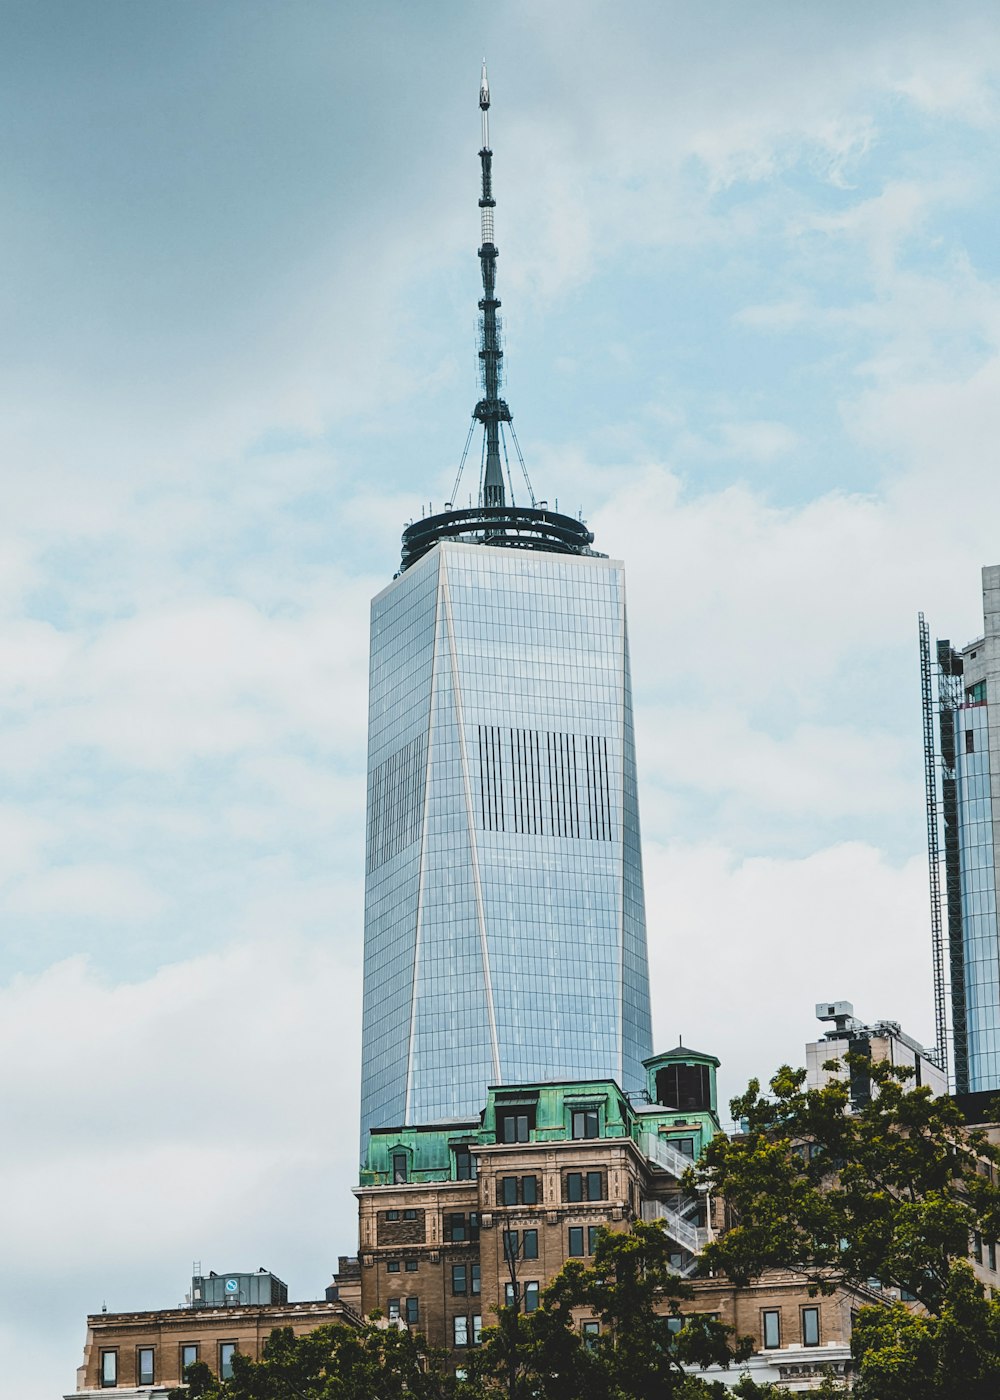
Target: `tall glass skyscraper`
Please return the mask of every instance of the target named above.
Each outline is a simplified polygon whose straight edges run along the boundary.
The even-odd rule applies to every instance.
[[[646,940],[623,568],[591,549],[593,538],[582,522],[549,510],[545,502],[516,505],[500,465],[511,414],[499,395],[501,360],[485,69],[483,79],[481,360],[484,394],[473,415],[483,428],[483,465],[477,506],[426,518],[404,531],[401,573],[372,601],[362,1082],[362,1151],[370,1128],[477,1117],[490,1084],[613,1077],[628,1091],[646,1083],[641,1061],[652,1053]]]
[[[997,910],[997,871],[1000,867],[1000,565],[982,569],[984,635],[956,651],[947,640],[938,640],[933,661],[937,693],[931,725],[927,725],[930,690],[925,684],[925,732],[932,759],[941,777],[940,828],[943,833],[944,906],[947,914],[946,940],[942,938],[936,976],[940,1003],[950,1002],[954,1085],[958,1093],[1000,1090],[1000,929]],[[938,818],[934,791],[929,807],[933,902]]]

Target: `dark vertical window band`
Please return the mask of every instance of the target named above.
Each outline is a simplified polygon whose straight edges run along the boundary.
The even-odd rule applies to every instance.
[[[945,878],[953,1036],[953,1049],[956,1092],[965,1094],[969,1088],[969,1042],[966,1003],[966,981],[964,923],[962,897],[959,797],[957,775],[956,712],[944,707],[940,714],[940,740],[942,767],[942,809],[944,836]]]
[[[371,872],[399,853],[419,837],[426,772],[426,739],[422,734],[385,760],[370,774],[368,796],[367,868]]]
[[[612,840],[611,808],[607,740],[600,736],[485,725],[478,725],[480,795],[479,810],[482,829],[529,835],[550,835],[602,841]]]

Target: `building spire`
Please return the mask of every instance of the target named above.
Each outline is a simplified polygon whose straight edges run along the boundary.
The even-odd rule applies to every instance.
[[[482,147],[479,153],[481,165],[481,244],[478,255],[481,265],[483,295],[479,302],[481,384],[483,396],[475,407],[474,416],[484,425],[486,440],[480,504],[486,507],[501,507],[506,504],[500,449],[500,423],[512,421],[508,404],[499,396],[502,374],[501,326],[498,311],[501,304],[495,293],[498,250],[494,241],[494,216],[495,200],[492,189],[492,153],[489,143],[489,121],[490,93],[485,57],[482,67],[479,103],[482,114]]]

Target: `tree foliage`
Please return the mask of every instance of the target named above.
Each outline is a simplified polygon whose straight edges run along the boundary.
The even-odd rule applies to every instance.
[[[669,1318],[680,1316],[680,1303],[694,1297],[693,1288],[669,1269],[670,1244],[659,1225],[637,1222],[629,1233],[600,1231],[591,1267],[570,1260],[543,1295],[543,1306],[527,1316],[503,1309],[497,1327],[486,1330],[480,1352],[470,1360],[470,1384],[482,1395],[503,1395],[512,1400],[690,1400],[709,1400],[718,1393],[733,1394],[685,1375],[682,1363],[726,1365],[749,1354],[749,1341],[733,1341],[732,1330],[707,1315],[688,1314],[681,1332],[672,1330]],[[576,1317],[581,1310],[601,1323],[600,1336],[582,1337]],[[756,1386],[747,1397],[768,1394]]]
[[[799,1270],[818,1291],[830,1292],[839,1284],[860,1285],[873,1278],[908,1292],[935,1315],[944,1307],[955,1261],[967,1257],[972,1231],[989,1239],[1000,1238],[1000,1190],[979,1164],[998,1162],[1000,1154],[980,1132],[968,1130],[956,1105],[947,1097],[932,1098],[928,1087],[906,1088],[908,1070],[850,1055],[848,1066],[871,1077],[872,1097],[849,1112],[849,1084],[836,1079],[819,1089],[804,1089],[805,1071],[782,1067],[770,1082],[771,1094],[764,1096],[756,1079],[731,1107],[745,1130],[735,1138],[716,1137],[689,1176],[689,1186],[705,1185],[725,1196],[732,1226],[704,1250],[703,1267],[726,1274],[739,1287],[773,1267]]]
[[[262,1359],[256,1362],[238,1352],[233,1358],[231,1379],[219,1380],[202,1361],[187,1368],[188,1388],[170,1392],[169,1400],[294,1400],[454,1400],[458,1385],[442,1354],[428,1352],[420,1337],[401,1328],[369,1322],[359,1329],[337,1324],[323,1326],[297,1337],[290,1327],[274,1329],[263,1347]]]
[[[938,1316],[919,1316],[899,1302],[888,1308],[865,1308],[859,1316],[851,1343],[859,1374],[853,1393],[857,1400],[995,1400],[1000,1393],[1000,1299],[985,1297],[968,1264],[961,1260],[953,1265]]]

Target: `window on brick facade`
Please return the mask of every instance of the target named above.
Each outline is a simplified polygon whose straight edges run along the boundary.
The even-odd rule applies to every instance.
[[[386,1221],[398,1221],[400,1218],[400,1212],[397,1210],[388,1210],[386,1213]]]
[[[599,1113],[595,1110],[573,1111],[572,1118],[572,1138],[577,1139],[595,1138],[599,1136]]]
[[[400,1305],[400,1299],[397,1297],[387,1299],[387,1312],[389,1320],[398,1320],[401,1314]]]
[[[137,1385],[152,1385],[154,1381],[154,1347],[139,1348],[137,1352]]]
[[[445,1216],[444,1232],[446,1240],[453,1242],[476,1241],[479,1237],[479,1218],[477,1213],[470,1213],[467,1218],[464,1213],[450,1213]]]
[[[419,1299],[415,1296],[406,1297],[405,1304],[405,1319],[408,1324],[416,1324],[419,1320]]]
[[[684,1323],[683,1317],[678,1316],[671,1316],[667,1318],[667,1330],[671,1335],[676,1336],[682,1330]]]
[[[762,1314],[762,1331],[763,1345],[765,1349],[777,1348],[781,1346],[780,1331],[780,1310],[764,1310]]]
[[[588,1320],[583,1322],[582,1327],[582,1332],[584,1343],[588,1350],[594,1346],[596,1339],[600,1334],[600,1322],[593,1320]]]
[[[418,1213],[416,1209],[410,1209],[403,1210],[403,1221],[416,1221]]]
[[[584,1257],[584,1232],[583,1227],[569,1227],[568,1232],[568,1255],[571,1257]]]
[[[198,1348],[197,1344],[182,1344],[180,1351],[180,1378],[183,1383],[187,1367],[195,1363],[198,1359]]]
[[[573,1172],[567,1173],[565,1181],[565,1198],[569,1201],[599,1201],[603,1199],[603,1180],[601,1171],[591,1171],[587,1172]]]
[[[506,1282],[504,1286],[504,1305],[509,1308],[515,1305],[517,1296],[515,1283]]]
[[[466,1347],[469,1341],[468,1332],[468,1318],[464,1316],[455,1316],[453,1319],[453,1345],[457,1348]]]
[[[481,1341],[482,1321],[481,1315],[474,1315],[472,1318],[472,1339],[473,1345],[479,1345]]]
[[[407,1260],[405,1264],[405,1271],[410,1273],[417,1272],[418,1268],[418,1260]]]
[[[514,1176],[506,1176],[501,1179],[501,1203],[506,1206],[515,1205],[518,1203],[518,1179]]]
[[[467,1294],[468,1285],[467,1266],[464,1264],[452,1265],[451,1271],[452,1285],[452,1294],[457,1296]]]
[[[538,1179],[535,1175],[520,1177],[521,1189],[521,1200],[523,1204],[536,1204],[538,1200]]]
[[[519,1232],[516,1230],[503,1230],[503,1256],[505,1261],[517,1260],[520,1256],[519,1253],[520,1245]]]
[[[592,1255],[595,1251],[597,1241],[598,1233],[601,1227],[594,1225],[588,1227],[587,1236],[587,1254]]]
[[[537,1229],[526,1229],[522,1231],[521,1256],[524,1259],[538,1259],[538,1233]]]
[[[117,1350],[103,1350],[101,1354],[100,1377],[100,1386],[104,1388],[117,1386],[118,1358]]]
[[[219,1378],[225,1380],[232,1378],[232,1367],[233,1357],[237,1350],[237,1344],[233,1342],[221,1342],[219,1346]]]
[[[481,1290],[480,1264],[475,1263],[470,1266],[470,1292],[474,1295],[479,1295]]]
[[[400,1273],[400,1261],[396,1260],[391,1260],[387,1262],[386,1268],[388,1273]]]
[[[539,1305],[539,1296],[540,1286],[538,1282],[527,1282],[524,1286],[524,1312],[530,1313],[538,1309]]]
[[[804,1346],[818,1346],[820,1340],[819,1309],[814,1307],[801,1309],[802,1327],[802,1340]]]

